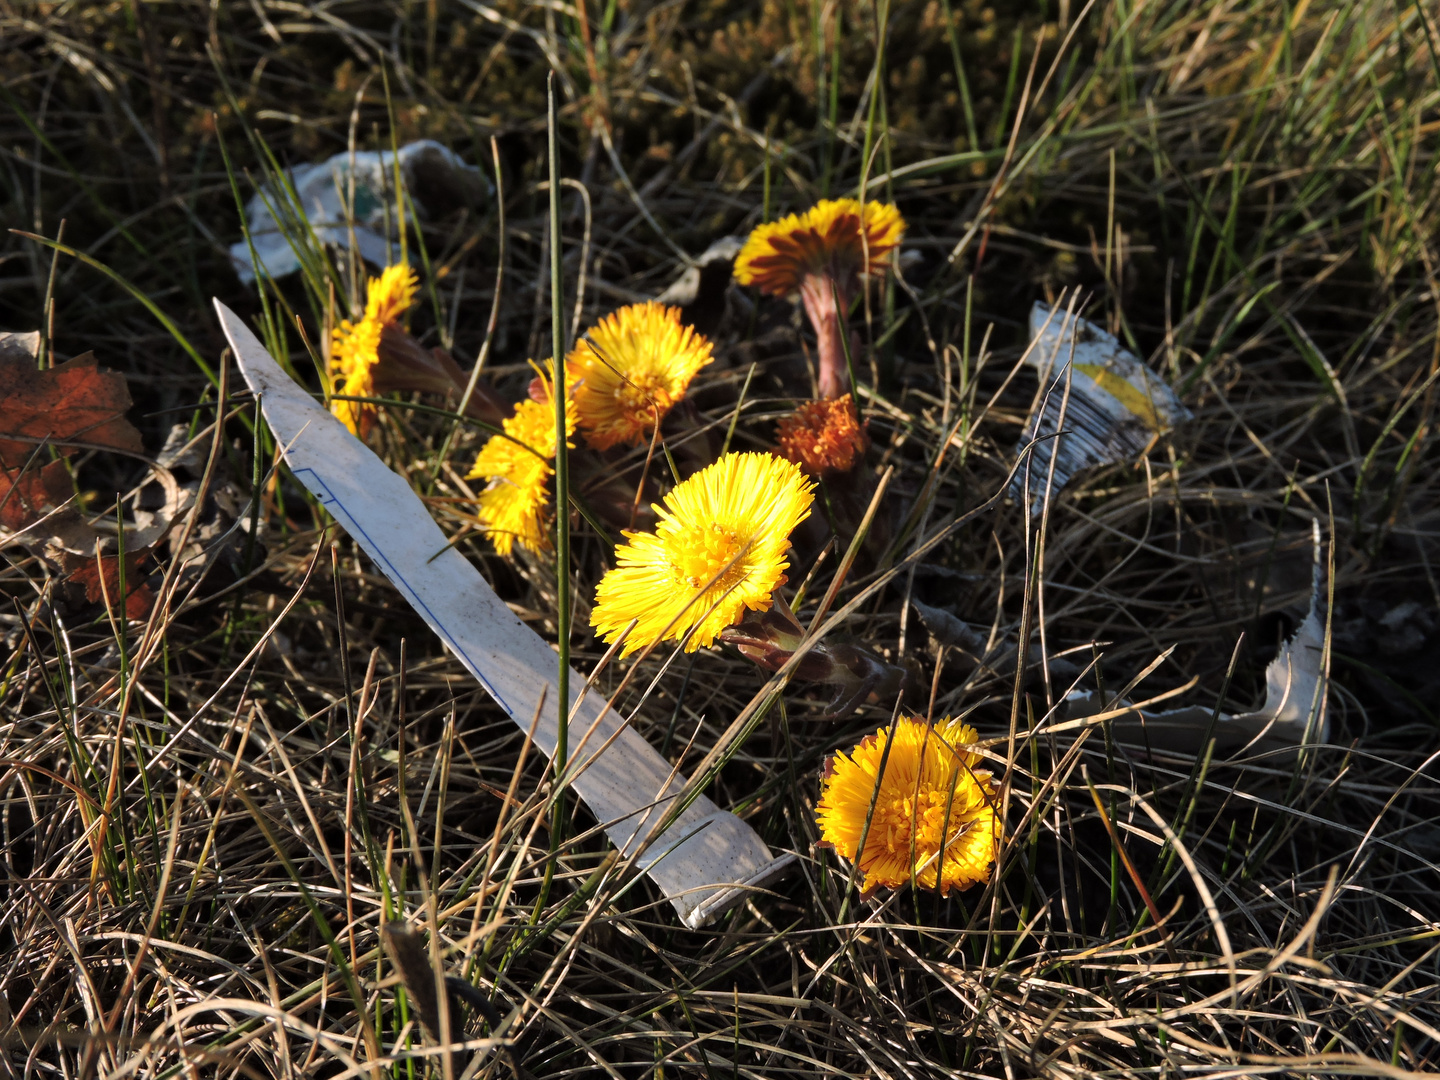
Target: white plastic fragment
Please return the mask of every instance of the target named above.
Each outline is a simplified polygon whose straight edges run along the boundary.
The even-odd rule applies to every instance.
[[[1156,436],[1193,417],[1170,388],[1109,333],[1059,306],[1035,303],[1030,314],[1031,347],[1025,362],[1038,370],[1045,389],[1023,432],[1017,451],[1038,440],[1024,467],[1013,478],[1009,494],[1017,500],[1023,497],[1027,481],[1032,498],[1032,513],[1039,512],[1047,486],[1053,498],[1076,473],[1087,467],[1126,460],[1144,452]]]
[[[1129,710],[1124,702],[1112,704],[1107,711],[1127,710],[1110,718],[1111,736],[1119,743],[1190,755],[1203,751],[1208,736],[1215,739],[1217,753],[1268,753],[1272,759],[1291,760],[1303,745],[1327,742],[1329,727],[1327,704],[1328,686],[1325,650],[1325,621],[1320,612],[1322,582],[1319,524],[1312,523],[1314,555],[1309,613],[1266,670],[1267,695],[1264,706],[1258,711],[1231,715],[1200,706],[1164,711]],[[1066,697],[1068,720],[1052,730],[1072,729],[1099,715],[1106,704],[1094,690],[1074,691]]]
[[[0,331],[0,359],[13,353],[15,359],[34,360],[39,352],[41,337],[38,331],[18,332]]]
[[[548,756],[554,756],[558,737],[556,652],[501,601],[477,570],[449,542],[410,487],[282,371],[255,336],[232,311],[216,299],[215,306],[246,382],[254,393],[295,477],[318,497],[448,647],[519,726],[528,730],[543,699],[534,742]],[[570,782],[623,855],[633,855],[647,839],[652,841],[637,862],[671,901],[687,927],[699,927],[784,872],[796,859],[788,853],[776,859],[752,828],[702,795],[696,798],[661,835],[651,836],[688,780],[645,740],[608,708],[602,695],[592,691],[574,708],[585,679],[571,671]]]
[[[286,173],[300,204],[298,208],[269,184],[249,200],[245,212],[257,259],[270,277],[279,278],[299,270],[301,263],[273,211],[278,209],[283,222],[302,210],[319,243],[348,249],[352,234],[360,256],[373,266],[384,267],[397,249],[399,215],[395,190],[394,151],[338,152],[324,162],[287,168]],[[434,210],[429,201],[475,201],[490,194],[490,185],[480,171],[434,140],[418,140],[398,150],[401,175],[412,202],[421,214]],[[241,281],[250,285],[255,279],[249,244],[243,238],[230,247],[232,262]],[[353,175],[354,222],[347,220],[346,207],[350,200]]]
[[[731,281],[731,268],[744,243],[744,237],[726,236],[713,241],[703,253],[694,260],[669,287],[656,296],[656,302],[665,305],[686,307],[697,302],[706,286],[704,270],[715,266],[720,272],[713,275],[721,290]]]

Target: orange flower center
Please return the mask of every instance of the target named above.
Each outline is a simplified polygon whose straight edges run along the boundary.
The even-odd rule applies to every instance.
[[[617,403],[621,410],[633,417],[653,418],[655,408],[663,413],[669,404],[663,378],[656,374],[646,374],[629,374],[626,381],[621,381],[614,391]]]
[[[944,834],[945,816],[948,791],[940,788],[886,799],[883,795],[877,802],[870,835],[881,840],[888,854],[908,857],[911,846],[912,826],[914,833],[914,844],[917,860],[921,861],[939,848]]]
[[[703,589],[720,574],[744,548],[745,542],[735,531],[713,522],[707,526],[700,526],[687,529],[682,537],[677,537],[676,550],[672,560],[672,567],[677,583],[687,585],[693,589]],[[714,583],[723,592],[745,576],[744,563],[738,561]]]

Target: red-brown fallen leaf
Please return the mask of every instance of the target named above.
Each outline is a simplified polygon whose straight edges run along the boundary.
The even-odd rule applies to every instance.
[[[64,462],[53,461],[38,469],[32,467],[23,471],[0,468],[0,528],[19,533],[50,510],[64,504],[73,492],[73,486]]]
[[[68,454],[79,444],[142,453],[141,435],[123,415],[133,404],[123,374],[100,370],[94,356],[88,353],[50,369],[37,369],[23,342],[19,348],[0,349],[0,498],[0,532],[22,533],[68,500],[74,489],[64,461],[37,464],[36,448],[46,443]],[[126,552],[124,559],[125,588],[121,587],[121,557],[111,554],[77,554],[75,548],[103,538],[73,506],[50,516],[43,529],[20,537],[18,541],[61,572],[62,592],[74,602],[103,603],[108,599],[111,608],[122,606],[128,619],[145,618],[154,606],[154,595],[139,567],[151,554],[149,547]]]
[[[93,354],[85,353],[53,368],[41,370],[22,357],[10,353],[0,357],[0,440],[0,467],[19,469],[43,439],[56,446],[80,443],[138,453],[143,449],[139,432],[123,415],[133,405],[124,376],[117,372],[100,370]]]
[[[120,560],[119,555],[83,556],[64,551],[59,557],[67,585],[83,587],[86,600],[92,603],[104,603],[107,597],[112,608],[118,606],[121,597]],[[150,612],[154,603],[154,596],[139,568],[150,553],[149,548],[125,553],[125,587],[124,608],[127,619],[144,619]]]

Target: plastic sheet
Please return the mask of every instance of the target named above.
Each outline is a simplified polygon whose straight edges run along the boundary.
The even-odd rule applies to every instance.
[[[359,255],[377,268],[386,265],[397,252],[399,214],[395,185],[395,152],[389,151],[341,152],[320,163],[298,166],[285,170],[295,198],[268,185],[250,199],[245,211],[255,254],[266,274],[277,279],[296,271],[302,266],[289,237],[301,226],[301,211],[319,243],[348,249],[352,234]],[[480,171],[434,140],[419,140],[398,150],[401,177],[415,209],[421,214],[438,213],[457,205],[478,202],[490,196],[492,187]],[[231,259],[241,280],[249,285],[256,279],[249,245],[244,238],[230,247]],[[352,178],[354,218],[348,221],[346,206],[350,202]]]
[[[1171,389],[1105,330],[1060,308],[1038,303],[1031,309],[1030,324],[1032,343],[1026,363],[1039,370],[1044,391],[1025,428],[1016,451],[1035,443],[1028,460],[1012,482],[1009,494],[1018,501],[1029,487],[1033,513],[1039,513],[1047,489],[1052,499],[1075,474],[1088,467],[1127,460],[1145,452],[1155,438],[1193,416]]]

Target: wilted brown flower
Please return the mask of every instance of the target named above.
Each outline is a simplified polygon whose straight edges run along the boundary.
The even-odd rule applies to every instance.
[[[858,462],[868,448],[869,440],[864,425],[859,422],[852,396],[848,393],[841,397],[803,403],[793,413],[779,420],[777,432],[778,448],[782,456],[800,465],[808,472],[818,477],[847,472]]]

